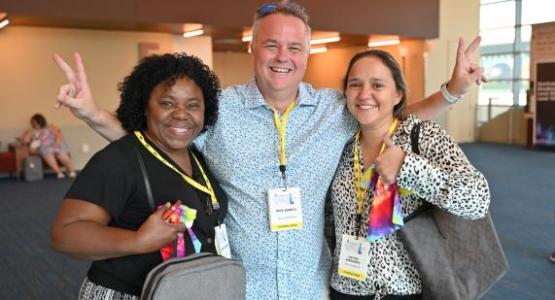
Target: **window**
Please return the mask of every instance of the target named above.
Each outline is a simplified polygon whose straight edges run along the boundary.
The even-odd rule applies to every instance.
[[[500,28],[506,28],[515,27],[515,17],[516,5],[515,1],[499,1],[497,2],[493,2],[486,4],[481,4],[480,15],[480,29],[484,30]]]
[[[503,54],[483,55],[481,58],[480,64],[485,68],[486,72],[486,76],[491,80],[511,80],[513,77],[514,55],[511,53],[507,54]]]
[[[522,20],[521,24],[527,25],[540,23],[551,22],[555,20],[555,1],[551,0],[521,0],[522,4]]]
[[[497,106],[513,106],[513,96],[512,92],[513,88],[513,82],[510,80],[492,80],[486,84],[481,86],[479,96],[478,103],[479,105],[488,106],[489,104]]]
[[[481,30],[480,34],[482,38],[481,45],[484,46],[498,45],[502,45],[513,44],[515,37],[515,30],[514,26],[509,28],[499,28],[495,29]]]
[[[485,69],[485,73],[489,80],[488,84],[481,86],[478,105],[505,105],[509,106],[516,105],[522,106],[526,105],[526,91],[529,85],[530,54],[531,24],[555,21],[555,0],[480,0],[480,33],[482,37],[481,50],[481,64]]]

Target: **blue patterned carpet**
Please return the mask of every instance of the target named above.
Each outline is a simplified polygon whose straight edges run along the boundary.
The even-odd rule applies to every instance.
[[[0,299],[76,299],[80,284],[86,273],[89,263],[68,258],[49,250],[50,230],[50,225],[60,205],[61,201],[71,182],[70,180],[57,180],[50,176],[41,181],[33,182],[18,182],[13,179],[5,179],[0,181],[0,245]]]
[[[555,300],[555,264],[549,262],[548,257],[555,248],[555,152],[537,151],[527,150],[521,147],[493,144],[464,144],[463,148],[468,157],[479,170],[483,172],[489,182],[492,196],[491,211],[493,220],[510,265],[510,272],[482,299],[487,300],[517,299],[522,300]]]
[[[482,299],[489,300],[502,300],[555,299],[555,265],[546,259],[555,248],[555,152],[529,151],[520,147],[492,144],[466,144],[462,147],[470,159],[488,178],[492,194],[491,210],[493,218],[512,270]],[[37,182],[18,182],[13,179],[0,179],[0,299],[75,299],[81,282],[88,267],[88,262],[74,260],[53,252],[48,248],[50,224],[71,181],[50,178]]]

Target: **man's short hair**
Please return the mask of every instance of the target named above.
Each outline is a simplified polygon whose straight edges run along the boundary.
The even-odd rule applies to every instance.
[[[308,50],[310,49],[310,45],[311,29],[309,23],[309,17],[304,7],[294,2],[288,1],[282,1],[275,3],[267,3],[260,6],[257,10],[255,14],[252,29],[252,41],[255,41],[255,36],[257,32],[260,21],[264,18],[270,15],[277,14],[292,16],[297,18],[302,21],[305,25],[305,31]]]

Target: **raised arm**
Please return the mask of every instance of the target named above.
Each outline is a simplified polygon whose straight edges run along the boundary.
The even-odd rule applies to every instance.
[[[480,36],[476,36],[465,50],[465,43],[463,38],[459,38],[456,60],[456,63],[451,78],[447,84],[446,88],[450,95],[457,97],[462,97],[474,83],[478,85],[488,80],[482,75],[482,68],[478,65],[471,62],[471,58],[479,46],[481,40]],[[407,107],[407,112],[416,114],[422,119],[429,120],[446,111],[451,104],[444,98],[440,92],[436,92],[430,96],[420,101],[413,103]]]
[[[119,139],[126,134],[119,121],[115,115],[97,106],[92,96],[87,79],[87,77],[82,59],[79,53],[74,53],[75,59],[76,72],[57,54],[53,54],[53,60],[63,72],[68,82],[60,87],[57,98],[56,109],[65,106],[69,108],[73,115],[80,119],[85,121],[88,125],[107,139],[111,141]]]

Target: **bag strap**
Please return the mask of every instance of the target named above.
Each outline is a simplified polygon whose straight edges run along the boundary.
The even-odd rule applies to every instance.
[[[152,192],[151,187],[148,176],[148,173],[146,169],[144,161],[138,149],[137,145],[134,145],[134,149],[139,162],[141,173],[144,180],[146,194],[149,205],[152,211],[156,210],[155,209],[155,206]]]
[[[419,122],[412,127],[410,134],[411,149],[413,153],[420,155],[419,144],[419,140],[420,128],[422,123],[420,122]]]
[[[420,155],[419,143],[419,138],[420,130],[422,122],[419,122],[414,125],[411,130],[410,134],[410,138],[411,148],[412,152],[418,155]],[[404,220],[405,223],[419,214],[430,209],[434,207],[434,205],[428,202],[423,200],[423,205],[410,214],[405,217]]]
[[[149,205],[152,211],[155,211],[156,206],[155,206],[151,187],[149,179],[147,170],[143,159],[139,152],[138,147],[137,145],[134,145],[134,149],[138,160],[139,162],[141,173],[144,181],[146,194]],[[176,239],[172,242],[173,246],[173,257],[177,257],[177,247],[178,239]]]

